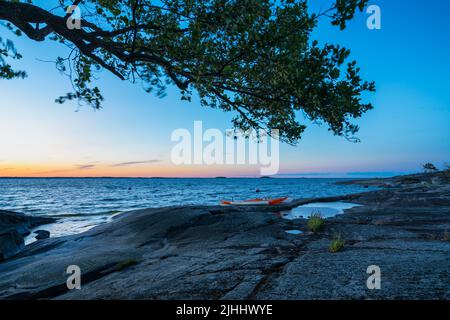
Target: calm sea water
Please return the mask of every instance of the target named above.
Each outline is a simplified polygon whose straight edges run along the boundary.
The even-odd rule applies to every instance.
[[[16,179],[2,178],[0,182],[0,209],[20,212],[35,215],[50,215],[62,218],[58,223],[41,229],[47,229],[55,236],[77,233],[88,229],[98,224],[106,222],[113,215],[119,212],[142,208],[192,204],[217,204],[222,199],[242,199],[258,197],[269,197],[288,196],[294,198],[319,197],[354,193],[368,190],[361,187],[352,185],[348,186],[334,185],[339,179],[250,179],[244,178],[222,179],[163,179],[105,178],[56,178]],[[260,193],[254,192],[258,188]]]

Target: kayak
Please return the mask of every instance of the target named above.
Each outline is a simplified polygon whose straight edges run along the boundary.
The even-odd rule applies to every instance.
[[[220,204],[222,205],[239,206],[249,206],[270,205],[276,205],[280,204],[284,202],[289,198],[287,197],[281,197],[283,198],[267,199],[254,199],[238,201],[230,201],[222,200]]]

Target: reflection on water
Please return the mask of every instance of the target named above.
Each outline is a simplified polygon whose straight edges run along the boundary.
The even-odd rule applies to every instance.
[[[298,230],[286,230],[285,232],[289,234],[295,235],[299,235],[303,233],[302,231]]]
[[[282,213],[282,218],[290,220],[302,218],[308,218],[312,214],[317,212],[321,214],[323,218],[331,218],[335,216],[344,212],[344,210],[359,206],[359,205],[353,203],[339,202],[328,202],[324,203],[312,203],[300,206],[293,209]]]

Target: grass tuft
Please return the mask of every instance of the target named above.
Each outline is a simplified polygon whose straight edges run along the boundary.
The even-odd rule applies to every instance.
[[[345,242],[342,238],[341,235],[337,235],[332,241],[329,248],[330,252],[335,253],[341,251],[344,247],[345,246]]]
[[[313,212],[308,219],[307,224],[308,229],[313,232],[316,233],[320,231],[324,227],[325,221],[319,211],[315,211],[317,212]]]

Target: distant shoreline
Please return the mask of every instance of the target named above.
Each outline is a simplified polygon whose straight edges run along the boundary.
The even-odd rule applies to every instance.
[[[224,179],[344,179],[353,180],[357,179],[360,180],[381,178],[379,179],[395,177],[399,175],[395,175],[377,176],[376,175],[364,176],[358,175],[342,177],[343,176],[314,176],[308,175],[304,176],[300,175],[296,176],[274,176],[268,177],[264,176],[258,177],[249,177],[245,176],[241,177],[200,177],[125,177],[103,176],[82,177],[78,176],[68,177],[26,177],[28,176],[20,177],[16,176],[12,177],[4,176],[0,176],[0,179],[215,179],[219,180]]]
[[[159,176],[4,176],[0,175],[0,179],[300,179],[351,179],[355,180],[381,178],[379,179],[415,174],[419,173],[416,171],[354,171],[340,172],[326,171],[324,172],[293,172],[291,173],[281,172],[275,175],[270,176],[264,175],[244,175],[238,176],[234,175],[226,176],[225,175],[188,177],[184,176],[175,177]]]

